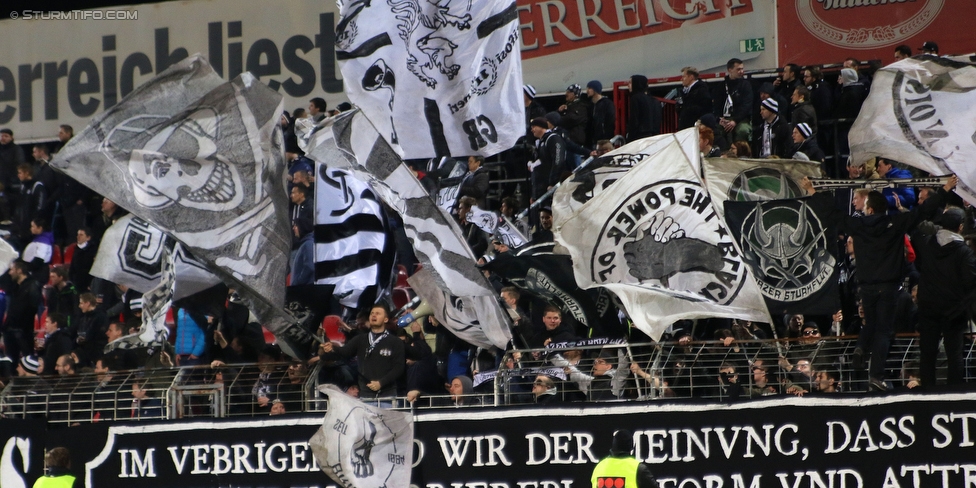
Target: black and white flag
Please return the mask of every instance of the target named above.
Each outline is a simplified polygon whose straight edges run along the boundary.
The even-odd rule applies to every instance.
[[[957,174],[959,181],[956,191],[971,203],[976,202],[976,135],[976,63],[969,57],[942,57],[926,55],[904,59],[879,69],[874,75],[870,93],[849,133],[851,160],[858,163],[877,157],[895,160],[936,175]]]
[[[467,165],[463,162],[450,159],[443,164],[451,165],[455,165],[445,177],[441,179],[439,188],[436,195],[436,202],[438,206],[449,212],[456,208],[458,195],[463,177],[467,171]]]
[[[347,308],[370,307],[389,285],[395,258],[395,246],[382,205],[373,191],[363,182],[347,171],[329,167],[326,163],[316,162],[316,174],[315,223],[314,233],[315,251],[315,283],[319,285],[334,285],[334,298]]]
[[[508,326],[509,320],[499,305],[497,295],[468,296],[456,294],[438,287],[433,274],[427,268],[423,268],[407,279],[412,290],[430,306],[434,312],[434,317],[442,324],[448,327],[455,336],[468,343],[480,347],[489,348],[494,345],[502,349],[507,348],[507,344],[511,339],[511,332]]]
[[[358,178],[366,182],[381,199],[401,216],[405,231],[422,266],[429,274],[432,285],[444,293],[477,302],[473,310],[477,313],[479,330],[461,332],[469,335],[471,345],[504,347],[511,337],[505,318],[505,313],[497,303],[497,294],[475,264],[475,258],[462,237],[457,223],[443,209],[439,208],[411,171],[384,140],[365,116],[356,109],[324,121],[317,129],[309,142],[309,156],[318,161],[328,161],[330,166],[349,170]]]
[[[524,235],[508,220],[496,212],[488,210],[483,210],[476,206],[472,206],[467,215],[466,220],[472,223],[487,234],[498,240],[511,248],[521,247],[528,242]]]
[[[525,131],[518,15],[516,1],[402,0],[375,1],[343,0],[339,2],[341,18],[336,26],[336,54],[350,101],[362,110],[398,155],[406,159],[424,159],[449,155],[493,155],[509,149]]]
[[[413,439],[414,427],[411,413],[383,409],[366,404],[342,392],[331,384],[319,389],[328,396],[328,409],[321,426],[308,442],[318,466],[342,488],[409,488],[413,461]]]
[[[662,145],[656,137],[640,140],[617,149],[620,153],[641,156],[641,161],[609,187],[594,186],[591,197],[569,215],[560,215],[561,226],[553,228],[556,240],[570,251],[577,283],[583,288],[604,287],[617,295],[637,327],[656,340],[675,320],[710,317],[740,318],[762,322],[770,321],[762,296],[727,227],[713,206],[707,190],[693,169],[692,162],[699,157],[697,130],[692,128],[668,136],[670,143]],[[553,206],[554,218],[564,208]]]
[[[161,281],[165,247],[173,244],[163,232],[148,222],[129,213],[107,229],[100,243],[91,272],[93,276],[140,291],[148,291],[156,287]],[[175,277],[174,294],[173,300],[179,300],[219,284],[221,280],[208,270],[206,265],[195,259],[179,245],[173,256]]]
[[[570,318],[589,328],[598,328],[602,316],[610,307],[610,297],[601,295],[601,290],[585,290],[580,288],[575,281],[572,260],[568,255],[555,254],[550,252],[501,253],[483,267],[520,289],[558,307],[563,311],[564,317]]]
[[[59,152],[50,164],[182,242],[195,257],[207,263],[213,272],[237,289],[261,321],[273,332],[286,352],[302,358],[313,337],[293,324],[282,309],[291,243],[285,190],[282,134],[279,122],[282,111],[282,97],[247,72],[228,82],[223,81],[199,54],[177,63],[129,94],[125,99],[97,117]]]
[[[832,200],[803,198],[799,199],[747,202],[725,201],[725,217],[731,231],[739,243],[746,261],[750,266],[771,314],[805,313],[810,314],[832,314],[841,308],[839,299],[835,237],[837,233],[827,218],[832,209]]]

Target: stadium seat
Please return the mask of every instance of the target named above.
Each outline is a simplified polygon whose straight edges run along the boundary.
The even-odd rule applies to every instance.
[[[55,244],[52,247],[51,265],[56,265],[63,264],[61,250],[59,245]]]
[[[410,286],[407,280],[408,276],[406,268],[401,264],[397,264],[397,278],[395,288],[409,288]]]
[[[394,307],[394,309],[398,309],[409,303],[413,296],[412,290],[408,288],[397,287],[392,290],[392,296]]]
[[[66,247],[63,253],[62,260],[63,258],[63,264],[70,265],[72,261],[73,255],[77,247],[77,243],[72,243]]]
[[[322,328],[327,339],[332,342],[336,342],[343,345],[347,337],[341,332],[340,325],[341,318],[336,315],[330,315],[325,317],[322,323]]]

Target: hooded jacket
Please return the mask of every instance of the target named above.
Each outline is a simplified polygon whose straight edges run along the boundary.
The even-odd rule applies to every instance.
[[[647,94],[647,78],[641,75],[635,75],[631,77],[633,91],[630,95],[627,135],[628,142],[659,134],[662,120],[662,109],[659,103]]]
[[[951,317],[963,312],[972,300],[972,295],[976,288],[976,256],[959,234],[940,228],[933,236],[917,229],[912,235],[912,242],[916,252],[915,265],[920,273],[917,298],[921,313],[929,312]]]

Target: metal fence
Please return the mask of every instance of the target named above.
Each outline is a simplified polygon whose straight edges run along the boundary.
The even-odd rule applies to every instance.
[[[851,359],[856,337],[798,338],[794,340],[631,344],[509,351],[495,370],[474,372],[474,392],[451,396],[446,388],[441,394],[422,394],[411,402],[405,397],[383,400],[399,409],[458,407],[482,407],[547,402],[584,402],[667,401],[673,399],[699,399],[703,401],[728,401],[770,396],[865,392],[868,388],[866,371],[852,368]],[[65,376],[15,377],[0,394],[0,414],[5,418],[47,418],[52,425],[68,425],[109,420],[122,421],[191,418],[254,417],[275,413],[324,412],[328,404],[320,392],[319,369],[309,370],[299,362],[173,368]],[[913,334],[894,338],[886,364],[889,389],[906,388],[917,376],[918,339]],[[976,380],[973,369],[976,345],[969,337],[965,349],[965,378],[969,382]],[[940,353],[937,375],[944,379],[944,355]]]

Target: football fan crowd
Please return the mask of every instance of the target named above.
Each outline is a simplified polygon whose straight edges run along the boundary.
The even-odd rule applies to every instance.
[[[3,346],[0,350],[0,386],[21,381],[56,383],[59,378],[90,373],[104,384],[113,372],[190,366],[217,371],[264,364],[248,396],[258,411],[274,414],[303,409],[302,403],[278,401],[315,373],[317,382],[337,384],[347,392],[387,405],[427,398],[430,405],[477,405],[501,383],[512,402],[599,401],[655,397],[699,397],[728,400],[758,396],[937,387],[937,364],[945,364],[946,383],[960,386],[968,376],[965,357],[976,278],[976,260],[972,251],[973,209],[952,192],[954,177],[942,187],[891,187],[880,192],[863,189],[816,194],[807,181],[803,187],[815,198],[831,198],[838,209],[841,309],[829,316],[775,315],[771,324],[725,319],[680,320],[667,330],[659,348],[584,345],[593,338],[625,339],[632,345],[653,343],[622,315],[591,330],[564,315],[564,311],[486,271],[489,280],[517,317],[510,351],[480,349],[464,342],[428,315],[403,328],[396,328],[392,302],[357,311],[336,308],[322,323],[322,343],[303,360],[289,358],[267,342],[261,328],[233,290],[221,286],[173,304],[171,343],[163,347],[104,351],[107,345],[141,327],[142,291],[90,276],[91,267],[105,230],[128,212],[50,167],[50,159],[73,135],[73,127],[62,125],[53,144],[18,145],[11,130],[0,129],[0,233],[21,255],[0,279]],[[602,155],[626,142],[700,124],[700,147],[705,157],[772,158],[817,161],[832,177],[856,179],[910,178],[921,174],[887,158],[846,165],[848,132],[870,90],[872,67],[850,57],[837,72],[788,63],[774,80],[750,78],[741,59],[729,60],[725,79],[706,83],[693,66],[681,69],[681,83],[662,99],[644,76],[630,77],[626,126],[617,128],[616,105],[599,80],[568,86],[564,97],[540,97],[532,86],[523,86],[526,135],[494,163],[473,155],[460,182],[454,214],[475,256],[514,252],[466,219],[470,208],[496,209],[511,220],[589,157]],[[293,235],[291,286],[312,283],[311,237],[314,229],[315,165],[300,151],[294,131],[296,118],[321,119],[352,108],[347,102],[330,111],[322,98],[314,98],[308,107],[283,116]],[[553,241],[552,214],[543,200],[519,226],[532,244]],[[415,266],[409,243],[390,211],[397,237],[400,275],[395,286],[402,291]],[[418,179],[433,193],[448,183],[442,166],[412,161]],[[920,346],[893,368],[887,358],[896,334],[917,334]],[[146,401],[145,385],[138,379],[115,388],[130,390],[134,401]],[[856,336],[856,345],[843,350],[824,345],[840,336]],[[938,45],[929,41],[918,54],[938,56]],[[915,55],[909,46],[898,46],[895,59]],[[117,408],[109,419],[130,413]],[[561,342],[580,345],[546,349]]]

